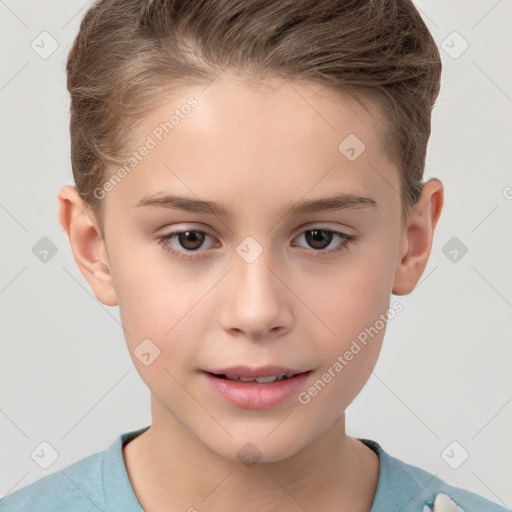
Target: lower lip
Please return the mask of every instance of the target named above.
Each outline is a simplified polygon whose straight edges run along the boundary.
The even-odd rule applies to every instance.
[[[290,378],[270,383],[246,382],[215,377],[207,372],[202,372],[212,389],[222,396],[225,400],[234,405],[247,409],[265,409],[273,407],[284,401],[292,395],[298,392],[308,378],[311,371],[309,371]]]

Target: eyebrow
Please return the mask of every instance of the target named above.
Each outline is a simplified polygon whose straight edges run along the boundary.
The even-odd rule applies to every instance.
[[[295,203],[290,203],[286,204],[279,210],[278,215],[283,216],[289,214],[295,215],[333,210],[346,210],[359,208],[376,207],[377,203],[374,199],[351,193],[342,193],[332,196],[309,200],[301,200]],[[230,217],[231,213],[226,206],[210,201],[203,200],[173,195],[157,196],[145,196],[136,203],[136,208],[149,207],[160,207],[181,210],[194,213],[201,213],[212,214],[225,217]]]

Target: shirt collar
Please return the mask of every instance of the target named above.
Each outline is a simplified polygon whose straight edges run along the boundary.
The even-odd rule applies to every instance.
[[[423,511],[426,504],[431,502],[443,482],[438,477],[419,468],[406,463],[390,455],[382,448],[380,444],[373,440],[356,438],[371,449],[378,455],[380,463],[377,488],[370,512],[403,512],[413,510]]]
[[[144,512],[144,511],[136,496],[128,476],[123,456],[122,446],[148,429],[150,425],[140,429],[128,432],[120,435],[106,452],[104,458],[102,468],[102,476],[103,488],[105,496],[106,509],[110,512]]]

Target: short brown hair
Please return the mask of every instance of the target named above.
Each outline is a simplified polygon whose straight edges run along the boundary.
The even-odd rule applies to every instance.
[[[86,12],[67,59],[67,85],[71,98],[70,115],[71,156],[74,179],[81,198],[97,215],[103,235],[103,203],[93,192],[104,183],[107,164],[121,164],[120,156],[128,149],[133,124],[158,107],[160,94],[180,85],[208,83],[226,69],[252,82],[271,77],[313,81],[350,94],[364,106],[364,100],[376,100],[384,113],[379,131],[384,134],[388,157],[399,170],[403,222],[407,217],[407,207],[416,203],[421,192],[428,140],[431,129],[431,112],[440,89],[441,61],[435,42],[412,0],[98,0]]]

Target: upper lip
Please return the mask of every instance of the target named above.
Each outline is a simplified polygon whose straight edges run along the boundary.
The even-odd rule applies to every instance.
[[[256,368],[253,368],[245,366],[234,366],[227,368],[205,370],[206,372],[221,375],[225,375],[250,378],[263,377],[267,377],[277,375],[277,376],[284,375],[290,376],[305,372],[310,370],[293,369],[281,366],[268,365]]]

